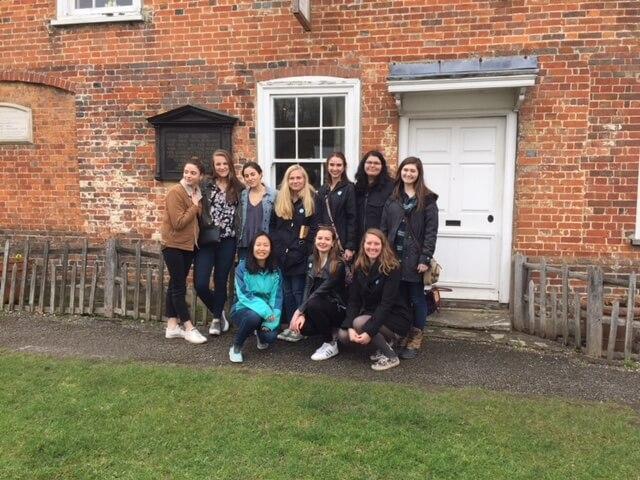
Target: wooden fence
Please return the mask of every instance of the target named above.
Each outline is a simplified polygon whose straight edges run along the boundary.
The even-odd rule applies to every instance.
[[[154,250],[144,250],[139,242],[128,246],[122,245],[115,239],[109,239],[105,245],[90,245],[86,239],[75,242],[66,242],[53,248],[51,241],[46,239],[28,239],[20,243],[5,240],[0,266],[0,310],[55,314],[101,315],[108,318],[125,317],[148,321],[161,321],[164,305],[167,280],[163,259],[159,247]],[[194,322],[205,324],[209,321],[208,311],[197,298],[192,285],[187,296]]]
[[[610,360],[623,354],[625,359],[631,358],[634,352],[634,332],[640,329],[640,322],[636,321],[636,274],[632,273],[625,279],[605,275],[600,267],[590,266],[584,271],[575,271],[567,265],[556,266],[547,264],[544,259],[537,263],[528,262],[526,257],[518,253],[515,257],[514,268],[513,313],[512,325],[514,330],[525,332],[544,338],[559,340],[567,346],[571,340],[576,348],[593,357],[605,356]]]

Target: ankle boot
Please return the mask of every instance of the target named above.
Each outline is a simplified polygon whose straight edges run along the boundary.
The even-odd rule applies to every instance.
[[[406,347],[398,354],[401,359],[411,359],[416,357],[418,351],[421,347],[423,338],[423,330],[415,327],[412,327],[407,337]]]

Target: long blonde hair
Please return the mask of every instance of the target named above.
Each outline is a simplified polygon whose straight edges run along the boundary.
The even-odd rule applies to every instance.
[[[291,192],[288,183],[289,177],[293,171],[300,170],[305,180],[305,184],[299,194],[302,200],[305,212],[305,216],[309,217],[314,214],[315,208],[315,204],[313,196],[316,190],[310,185],[308,175],[302,166],[296,164],[289,167],[284,174],[275,202],[275,211],[277,216],[283,219],[289,220],[293,218],[293,202]]]
[[[364,246],[367,234],[373,235],[380,239],[382,246],[382,250],[379,257],[377,259],[379,262],[379,272],[385,275],[389,275],[392,271],[400,266],[399,262],[390,246],[389,242],[385,234],[380,230],[376,228],[369,228],[365,233],[362,238],[358,255],[354,266],[354,270],[361,270],[368,275],[370,269],[374,262],[371,261],[364,251]]]

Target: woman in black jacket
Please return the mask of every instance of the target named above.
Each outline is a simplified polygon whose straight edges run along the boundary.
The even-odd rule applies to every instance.
[[[318,192],[319,201],[322,202],[322,209],[321,224],[333,226],[337,234],[338,246],[345,261],[350,262],[356,250],[357,240],[357,216],[354,184],[349,181],[346,172],[347,165],[345,155],[341,152],[333,152],[327,158],[325,165],[325,182]]]
[[[393,190],[393,181],[388,172],[387,164],[383,154],[378,151],[373,150],[366,153],[361,160],[357,170],[355,187],[358,224],[358,243],[364,234],[369,228],[380,228],[383,206]]]
[[[384,207],[382,218],[382,229],[401,263],[402,279],[402,289],[413,307],[414,319],[409,336],[401,343],[399,353],[401,359],[414,358],[422,343],[423,331],[426,324],[427,310],[427,302],[423,289],[422,276],[429,268],[430,262],[435,250],[438,230],[438,210],[437,203],[438,195],[428,189],[425,183],[422,163],[418,157],[407,157],[399,166],[394,191]]]
[[[354,278],[349,290],[349,297],[345,320],[339,333],[339,340],[344,344],[353,343],[363,345],[373,344],[377,350],[371,358],[374,362],[370,367],[377,371],[385,370],[399,365],[399,358],[388,343],[406,334],[412,320],[412,315],[405,296],[400,293],[401,272],[399,263],[390,247],[387,239],[383,232],[378,229],[370,229],[365,232],[354,267]]]
[[[283,276],[283,323],[289,324],[295,310],[301,305],[304,290],[307,259],[312,250],[313,241],[318,222],[318,208],[314,191],[308,180],[308,176],[305,170],[299,165],[292,165],[286,170],[276,198],[275,205],[272,213],[269,232],[272,237],[278,263]],[[303,337],[286,328],[277,338],[292,341],[298,341]]]
[[[316,234],[313,254],[309,257],[305,288],[302,303],[295,312],[289,327],[293,332],[306,336],[323,335],[323,343],[311,356],[312,360],[319,361],[331,358],[339,353],[336,339],[338,329],[345,317],[345,266],[340,257],[335,230],[329,226],[320,226]]]

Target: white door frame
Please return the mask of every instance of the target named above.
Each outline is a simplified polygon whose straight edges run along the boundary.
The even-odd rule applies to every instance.
[[[511,276],[511,259],[513,236],[513,220],[515,177],[516,151],[517,145],[517,112],[510,110],[464,110],[453,112],[411,112],[401,113],[399,119],[399,139],[398,143],[400,160],[408,156],[409,142],[409,125],[411,120],[426,119],[459,119],[479,117],[505,117],[505,130],[503,192],[502,207],[503,217],[500,246],[501,250],[500,254],[498,276],[498,302],[508,304],[510,296]]]

